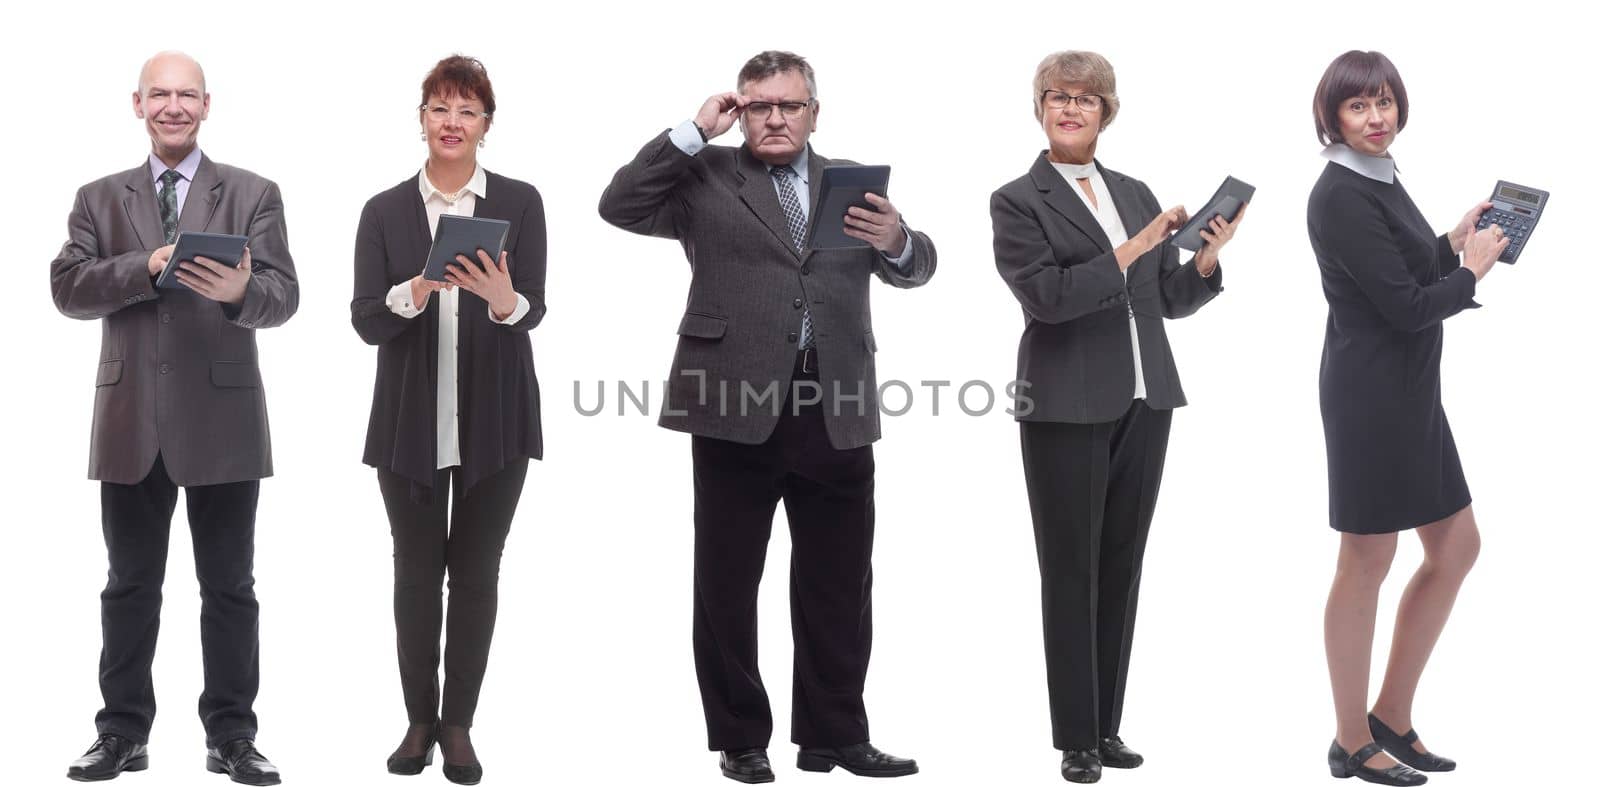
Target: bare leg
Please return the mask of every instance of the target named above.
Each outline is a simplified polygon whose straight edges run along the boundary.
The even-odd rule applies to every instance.
[[[1372,713],[1401,735],[1413,727],[1412,712],[1415,695],[1423,670],[1449,616],[1459,589],[1479,553],[1480,537],[1470,505],[1455,514],[1417,529],[1424,551],[1424,561],[1407,585],[1399,605],[1391,649],[1383,683]],[[1427,752],[1420,740],[1412,745],[1419,752]]]
[[[1345,751],[1353,753],[1372,741],[1366,717],[1368,688],[1379,591],[1392,562],[1398,540],[1396,534],[1359,535],[1344,533],[1341,537],[1337,566],[1325,611],[1325,644],[1337,723],[1336,740]],[[1396,764],[1387,754],[1378,754],[1366,762],[1367,767],[1382,769]]]

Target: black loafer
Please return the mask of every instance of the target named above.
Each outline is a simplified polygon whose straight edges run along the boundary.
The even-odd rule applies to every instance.
[[[1348,778],[1355,777],[1371,783],[1396,787],[1411,787],[1428,782],[1427,776],[1403,764],[1380,770],[1368,767],[1364,764],[1371,758],[1384,750],[1375,742],[1367,744],[1353,754],[1347,753],[1335,739],[1328,753],[1328,761],[1331,773],[1336,778]]]
[[[1403,735],[1398,734],[1370,712],[1368,718],[1369,728],[1375,741],[1388,753],[1396,759],[1417,771],[1438,772],[1453,771],[1456,767],[1455,761],[1429,752],[1417,752],[1413,745],[1419,737],[1414,728]]]
[[[1126,769],[1137,768],[1145,762],[1143,756],[1131,749],[1117,736],[1109,736],[1101,739],[1098,749],[1099,758],[1103,766],[1107,768]]]
[[[815,772],[827,772],[838,766],[857,776],[878,777],[895,777],[919,773],[915,760],[896,757],[881,751],[867,741],[838,747],[803,747],[799,750],[797,766],[801,770]]]
[[[110,733],[102,735],[88,751],[69,766],[67,778],[78,781],[100,781],[114,778],[124,771],[142,771],[149,767],[146,745],[136,743],[125,737]]]
[[[722,751],[719,757],[719,764],[722,774],[726,777],[743,783],[752,784],[773,782],[775,778],[766,749],[761,748]]]
[[[386,766],[389,773],[399,775],[419,775],[422,770],[433,762],[433,751],[437,741],[437,725],[430,729],[425,745],[424,754],[420,756],[401,756],[398,752],[391,754],[387,760]]]
[[[1061,767],[1061,775],[1067,781],[1077,783],[1097,783],[1102,777],[1102,763],[1097,750],[1068,750],[1063,752]]]
[[[239,738],[227,742],[218,747],[207,749],[206,769],[213,773],[226,773],[233,782],[249,785],[276,785],[281,783],[281,775],[275,766],[257,751],[252,740],[247,738]]]

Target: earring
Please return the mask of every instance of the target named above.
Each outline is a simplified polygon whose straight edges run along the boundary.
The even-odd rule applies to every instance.
[[[420,138],[423,142],[427,140],[427,136],[426,132],[420,132]]]
[[[481,138],[477,146],[481,149],[486,146],[486,140]]]

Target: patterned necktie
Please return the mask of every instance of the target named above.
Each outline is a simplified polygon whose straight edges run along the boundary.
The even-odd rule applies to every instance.
[[[161,222],[166,244],[172,244],[176,238],[179,213],[177,202],[177,183],[182,177],[180,173],[169,168],[160,176],[161,186],[158,196]]]
[[[796,249],[802,250],[806,233],[806,219],[795,189],[790,179],[797,176],[795,170],[786,164],[772,168],[771,173],[775,183],[780,204],[784,213]],[[804,350],[814,347],[813,326],[809,306],[803,309],[801,330],[799,340],[799,349]]]

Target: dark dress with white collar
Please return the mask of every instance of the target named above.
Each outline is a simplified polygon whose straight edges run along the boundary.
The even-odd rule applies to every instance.
[[[1331,160],[1309,196],[1307,224],[1329,309],[1320,377],[1320,397],[1327,452],[1330,522],[1337,531],[1362,534],[1392,533],[1433,522],[1459,511],[1472,501],[1441,401],[1440,370],[1444,319],[1473,306],[1476,277],[1461,265],[1445,236],[1436,236],[1400,183],[1371,179]]]

